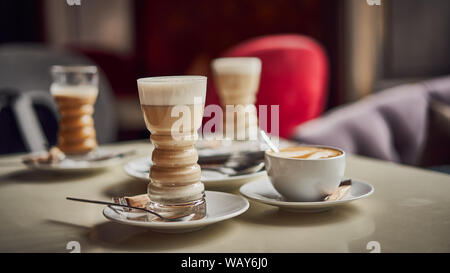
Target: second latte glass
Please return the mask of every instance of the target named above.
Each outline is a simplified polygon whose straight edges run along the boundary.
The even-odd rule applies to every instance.
[[[197,149],[193,146],[198,137],[197,132],[201,125],[203,115],[206,92],[206,77],[198,76],[171,76],[167,77],[154,77],[138,79],[139,97],[142,111],[147,128],[151,133],[150,138],[155,147],[152,156],[153,164],[150,169],[150,182],[148,186],[148,193],[150,200],[148,208],[167,217],[177,217],[185,215],[195,214],[194,219],[203,218],[206,214],[206,204],[204,196],[204,184],[200,181],[201,169],[197,163],[198,159]]]
[[[255,140],[257,137],[258,124],[256,107],[254,105],[259,86],[261,70],[261,59],[253,57],[230,57],[226,58],[219,58],[212,61],[212,67],[215,84],[223,109],[225,113],[224,118],[224,132],[227,138],[235,140]]]
[[[51,71],[53,82],[50,88],[51,93],[59,108],[60,116],[58,138],[58,146],[61,151],[68,155],[84,155],[96,149],[98,145],[97,143],[93,117],[94,107],[98,94],[98,78],[97,67],[93,66],[52,66]]]

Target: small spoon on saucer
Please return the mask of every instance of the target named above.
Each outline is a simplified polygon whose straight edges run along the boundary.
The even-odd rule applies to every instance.
[[[153,211],[143,208],[135,207],[127,205],[119,204],[111,202],[100,201],[96,200],[91,200],[76,198],[70,197],[66,197],[67,200],[82,202],[89,203],[99,204],[111,206],[115,206],[122,207],[139,210],[147,212],[152,214],[158,217],[162,220],[166,222],[175,222],[188,221],[192,219],[195,215],[194,213],[187,215],[178,217],[170,218],[165,217]]]
[[[91,157],[93,158],[83,158],[79,159],[75,157],[73,158],[67,157],[70,159],[77,161],[82,161],[95,162],[107,160],[115,158],[124,158],[124,157],[136,154],[136,151],[134,150],[127,150],[129,151],[113,152],[109,153]]]
[[[203,170],[207,170],[216,171],[223,174],[230,176],[236,176],[254,173],[260,171],[264,166],[264,162],[261,162],[257,164],[243,169],[239,169],[238,167],[234,168],[233,167],[217,166],[202,166],[201,169]]]
[[[350,190],[350,189],[352,185],[352,181],[353,180],[349,179],[341,182],[339,187],[333,193],[329,195],[324,198],[324,201],[338,201],[344,198]]]

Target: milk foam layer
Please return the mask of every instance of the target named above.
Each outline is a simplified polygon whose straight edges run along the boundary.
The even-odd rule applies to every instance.
[[[280,153],[276,154],[277,156],[289,158],[308,159],[321,159],[334,157],[338,156],[342,154],[343,153],[339,151],[334,149],[328,148],[312,147],[308,147],[304,146],[306,147],[302,147],[286,148],[281,150]]]
[[[202,76],[169,76],[165,77],[158,77],[142,78],[137,80],[139,93],[140,105],[188,105],[204,103],[204,99],[206,95],[206,88],[207,78]]]
[[[97,97],[98,93],[98,87],[95,85],[83,85],[71,86],[61,85],[53,83],[50,88],[50,91],[53,96],[61,96],[82,97],[93,96]]]
[[[261,63],[260,59],[256,58],[248,57],[232,57],[228,58],[220,58],[213,60],[212,65],[213,70],[217,73],[232,73],[253,74],[259,74],[261,71]]]

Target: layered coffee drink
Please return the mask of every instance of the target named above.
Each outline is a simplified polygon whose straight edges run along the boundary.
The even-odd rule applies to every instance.
[[[226,136],[230,136],[236,140],[248,140],[252,136],[256,137],[258,128],[257,113],[256,108],[254,104],[256,100],[256,96],[259,86],[261,70],[261,61],[257,58],[240,58],[237,57],[233,58],[220,58],[213,60],[212,67],[215,84],[221,104],[225,112],[224,119],[224,131]]]
[[[138,79],[139,99],[147,128],[151,133],[150,138],[155,147],[152,154],[152,160],[153,164],[150,169],[150,182],[148,186],[148,194],[150,199],[149,208],[168,217],[176,217],[184,215],[195,214],[194,219],[203,218],[206,214],[206,205],[204,197],[204,184],[200,181],[201,169],[197,163],[198,155],[194,145],[198,137],[197,132],[201,125],[203,114],[206,91],[206,77],[196,76],[174,76],[172,77],[158,77]]]
[[[298,147],[292,147],[280,149],[280,152],[278,153],[271,152],[271,154],[281,157],[297,159],[322,159],[336,157],[344,154],[340,151],[335,149],[322,147],[312,146],[300,146]]]
[[[55,66],[51,68],[54,81],[50,88],[51,93],[58,107],[60,115],[58,138],[58,148],[66,154],[71,155],[80,155],[88,153],[97,148],[96,132],[94,126],[94,121],[92,116],[94,112],[94,105],[98,95],[98,86],[97,71],[96,67],[88,66]]]

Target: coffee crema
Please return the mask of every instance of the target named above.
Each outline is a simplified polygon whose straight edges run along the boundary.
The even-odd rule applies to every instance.
[[[280,149],[280,153],[271,152],[272,155],[288,158],[297,159],[323,159],[335,157],[339,156],[343,154],[341,151],[335,149],[329,148],[320,147],[304,146],[299,146],[297,147],[292,147]]]

